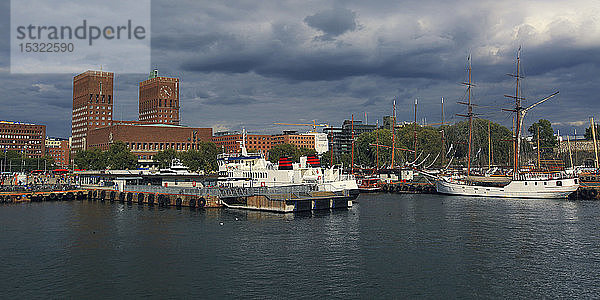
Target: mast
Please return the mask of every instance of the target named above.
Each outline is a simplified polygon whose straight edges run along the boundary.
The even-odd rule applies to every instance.
[[[377,143],[376,150],[376,171],[378,171],[379,161],[379,144],[378,135],[378,131],[377,129],[375,130],[376,134],[376,145]],[[376,129],[378,126],[378,120],[376,123]]]
[[[444,127],[445,122],[444,117],[445,117],[444,112],[444,99],[445,98],[441,97],[441,122],[442,122],[441,126],[441,130],[442,150],[442,154],[441,162],[442,166],[444,165],[446,153],[445,142],[445,134],[444,136],[445,131],[443,125]]]
[[[417,155],[417,106],[418,102],[416,98],[415,100],[414,109],[414,145],[413,150],[415,151],[414,154],[414,160],[416,163]]]
[[[352,139],[351,144],[351,172],[353,175],[354,169],[354,116],[352,113],[351,124],[351,134]]]
[[[333,141],[333,135],[332,137],[331,149],[330,158],[330,167],[333,167],[334,163],[333,158],[334,158],[333,153],[334,146]]]
[[[467,85],[468,103],[461,102],[457,102],[460,104],[467,105],[467,115],[458,114],[456,115],[465,117],[469,119],[469,128],[468,151],[467,175],[468,177],[470,174],[471,159],[472,145],[472,122],[474,114],[473,113],[473,105],[471,102],[471,89],[474,85],[472,84],[471,77],[471,56],[469,53],[468,60],[468,82],[463,82],[463,85]]]
[[[593,117],[590,117],[591,128],[592,132],[593,141],[594,145],[595,157],[595,168],[598,169],[599,167],[598,156],[598,152],[596,138],[595,129],[595,125]]]
[[[391,164],[391,169],[394,169],[394,165],[395,149],[395,133],[396,113],[396,100],[394,97],[393,106],[392,126],[391,131],[392,129],[392,145]]]
[[[492,121],[488,120],[488,168],[491,169],[491,133],[491,122]]]
[[[567,142],[569,155],[571,167],[572,169],[574,168],[572,154],[571,150],[570,141],[569,135],[567,135]]]
[[[540,151],[540,144],[539,127],[540,127],[538,124],[537,129],[537,154],[538,166],[538,170],[541,170]]]
[[[574,163],[577,164],[577,139],[576,128],[574,128],[574,145],[575,159]]]
[[[520,74],[520,57],[521,47],[519,47],[517,53],[516,74],[507,74],[516,79],[515,96],[504,95],[506,96],[504,97],[513,98],[515,102],[515,106],[513,111],[515,112],[515,120],[514,124],[515,128],[514,133],[513,150],[513,164],[514,168],[513,173],[516,177],[519,169],[520,137],[521,137],[522,114],[523,108],[520,101],[525,99],[520,96],[520,79],[522,78]]]

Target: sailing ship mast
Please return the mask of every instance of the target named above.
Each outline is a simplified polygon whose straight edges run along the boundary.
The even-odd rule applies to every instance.
[[[352,113],[351,124],[351,136],[352,140],[351,145],[351,174],[354,174],[354,116]]]
[[[417,156],[417,107],[418,103],[417,99],[415,99],[414,110],[414,148],[413,146],[414,154],[414,161],[416,164]]]
[[[469,53],[468,60],[468,82],[463,82],[463,85],[467,85],[468,103],[461,102],[457,102],[460,104],[467,105],[467,115],[459,114],[456,115],[465,117],[469,119],[469,128],[468,151],[467,175],[468,177],[470,174],[471,159],[472,145],[472,122],[474,114],[473,113],[473,105],[471,102],[471,87],[475,86],[471,83],[471,56]]]
[[[392,126],[391,131],[392,129],[392,144],[391,163],[391,169],[394,169],[395,148],[395,135],[396,115],[396,100],[394,97],[393,106]]]
[[[599,168],[598,153],[596,138],[594,117],[590,117],[591,130],[593,139],[595,156],[595,168],[597,169]]]
[[[512,98],[515,100],[515,107],[511,110],[505,109],[503,110],[515,112],[515,123],[514,121],[515,129],[515,139],[513,144],[514,150],[513,165],[514,163],[513,175],[514,179],[518,177],[519,167],[519,159],[521,140],[523,121],[526,114],[529,110],[555,96],[559,93],[558,91],[542,99],[530,106],[526,108],[522,107],[521,101],[526,99],[520,96],[520,79],[525,77],[520,76],[520,55],[521,47],[519,47],[517,54],[516,74],[507,74],[510,76],[516,78],[515,96],[505,95],[505,97]]]
[[[515,106],[513,111],[515,112],[514,126],[514,130],[513,153],[513,172],[514,174],[518,173],[519,167],[520,138],[521,132],[521,113],[523,109],[521,105],[521,101],[526,99],[520,96],[520,79],[522,78],[520,74],[520,57],[521,48],[520,46],[517,52],[516,74],[506,74],[516,79],[515,94],[514,96],[508,95],[504,96],[508,98],[513,98],[515,102]]]
[[[444,127],[445,122],[444,117],[445,117],[444,112],[444,99],[445,98],[441,97],[441,122],[442,120],[441,129],[441,133],[442,149],[442,153],[441,162],[442,166],[444,165],[445,161],[446,152],[445,141],[445,131],[443,125]]]

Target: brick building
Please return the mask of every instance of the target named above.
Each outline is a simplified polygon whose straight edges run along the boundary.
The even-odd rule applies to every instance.
[[[176,125],[180,123],[179,114],[179,78],[173,78],[158,76],[158,70],[154,70],[147,80],[139,83],[139,120],[148,122],[172,124]]]
[[[212,142],[213,142],[226,153],[236,153],[240,151],[240,146],[242,139],[242,133],[222,133],[216,135],[212,137]],[[266,135],[246,134],[246,148],[250,150],[254,150],[266,153],[270,150],[273,144],[272,143],[271,135]]]
[[[70,152],[69,141],[68,139],[54,138],[46,138],[45,143],[45,155],[53,158],[54,162],[57,166],[64,167],[68,166],[70,162],[69,157],[70,159]]]
[[[26,123],[7,121],[0,121],[0,152],[13,151],[21,153],[27,157],[34,158],[45,156],[45,142],[46,126]]]
[[[95,71],[89,70],[74,77],[73,82],[73,98],[72,121],[72,145],[71,150],[73,155],[77,151],[87,149],[87,139],[89,130],[111,125],[113,113],[113,82],[114,74],[111,72]]]
[[[284,131],[283,134],[277,135],[272,136],[272,145],[282,144],[286,143],[296,145],[298,148],[315,149],[315,136],[307,134],[299,134],[294,131]]]
[[[138,161],[143,164],[146,163],[151,164],[153,156],[159,151],[170,149],[178,151],[185,151],[193,149],[198,149],[198,142],[204,142],[211,141],[212,133],[212,128],[196,128],[164,124],[118,124],[96,129],[90,131],[88,138],[88,148],[97,148],[103,150],[108,150],[111,144],[117,141],[121,141],[125,143],[130,150],[138,157]]]
[[[266,153],[275,145],[287,143],[295,145],[300,148],[315,149],[315,139],[316,135],[311,133],[303,134],[299,134],[294,131],[284,131],[284,134],[274,135],[267,135],[247,134],[245,143],[248,150],[254,150]],[[236,153],[240,151],[240,143],[242,140],[242,134],[226,132],[227,133],[218,133],[213,136],[212,140],[218,147],[222,149],[227,153]]]

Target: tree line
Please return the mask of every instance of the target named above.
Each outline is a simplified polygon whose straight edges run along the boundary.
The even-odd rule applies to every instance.
[[[125,170],[130,169],[136,169],[138,165],[137,157],[129,150],[124,142],[118,141],[110,145],[109,150],[103,151],[99,149],[91,149],[77,152],[74,158],[74,161],[78,168],[90,170],[121,169]],[[191,150],[179,152],[172,149],[163,150],[154,155],[153,160],[158,163],[160,168],[168,168],[172,163],[173,159],[178,159],[192,171],[202,171],[209,172],[217,170],[217,163],[216,156],[220,153],[218,147],[213,142],[202,142],[198,144],[198,150]]]
[[[30,172],[34,170],[51,170],[57,167],[56,166],[53,158],[49,156],[44,156],[40,158],[30,158],[26,156],[26,155],[16,151],[6,151],[0,154],[0,163],[2,171],[7,172],[19,172],[21,171],[26,172]]]
[[[383,168],[391,166],[391,154],[392,136],[394,136],[396,151],[394,158],[394,166],[400,166],[409,163],[420,163],[424,166],[444,167],[449,163],[466,165],[468,155],[469,121],[462,121],[455,124],[437,127],[408,124],[396,129],[394,134],[388,129],[379,129],[359,135],[355,138],[354,151],[354,162],[356,167],[371,168]],[[471,166],[487,166],[489,162],[497,166],[511,166],[513,153],[513,134],[511,130],[497,123],[483,119],[473,119],[473,126],[471,154]],[[137,159],[122,141],[112,144],[108,151],[94,150],[80,151],[75,157],[75,162],[79,168],[90,169],[133,169],[137,167]],[[168,168],[174,159],[178,159],[192,171],[212,172],[218,169],[216,156],[221,152],[217,145],[211,142],[204,142],[199,144],[198,150],[191,150],[180,152],[170,149],[158,152],[152,159],[162,168]],[[548,120],[541,119],[527,129],[533,136],[531,143],[523,142],[521,151],[525,163],[532,163],[537,157],[537,138],[539,133],[540,151],[543,155],[552,156],[557,143],[551,124]],[[301,148],[291,144],[280,144],[272,147],[268,154],[268,159],[275,163],[282,157],[287,157],[298,163],[300,156],[317,155],[314,149]],[[320,156],[322,165],[341,164],[350,168],[351,160],[351,153],[336,154],[332,157],[331,152],[327,151]],[[413,150],[416,130],[416,154]],[[250,148],[248,152],[257,152]]]

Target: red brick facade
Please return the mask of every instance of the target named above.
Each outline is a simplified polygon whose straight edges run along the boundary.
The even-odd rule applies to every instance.
[[[197,149],[198,142],[204,142],[211,141],[212,132],[212,128],[195,128],[179,126],[158,124],[148,124],[144,125],[114,125],[89,131],[89,148],[98,148],[107,151],[113,142],[120,141],[124,142],[128,147],[138,158],[138,160],[149,160],[159,151],[169,149],[174,149],[177,151],[185,151],[193,149]]]
[[[72,152],[86,149],[87,143],[88,132],[93,129],[111,125],[113,114],[113,80],[114,76],[113,72],[93,71],[89,70],[74,77],[73,82],[73,100],[72,123]]]
[[[240,142],[242,139],[242,134],[231,134],[233,135],[216,136],[212,137],[212,141],[220,148],[224,150],[224,152],[229,153],[236,153],[240,151]],[[259,135],[247,134],[246,137],[246,148],[249,150],[253,150],[260,151],[266,153],[271,149],[272,145],[271,136],[269,135]]]
[[[300,148],[304,148],[315,149],[315,142],[314,135],[291,134],[275,135],[262,135],[246,134],[246,148],[249,150],[255,150],[266,153],[274,146],[278,144],[282,144],[286,143],[293,144]],[[240,151],[240,142],[242,139],[242,134],[230,134],[232,135],[214,136],[211,140],[227,153],[236,153]]]
[[[30,158],[41,157],[45,155],[45,145],[46,125],[39,125],[6,121],[0,121],[0,152],[11,151],[15,151],[25,155],[25,156]]]
[[[69,165],[70,161],[69,159],[70,155],[69,140],[51,139],[46,139],[46,156],[49,156],[53,158],[56,165],[61,167],[65,167]]]
[[[154,77],[139,83],[139,120],[147,122],[172,124],[179,125],[179,110],[180,106],[179,101],[179,78],[158,77]]]

